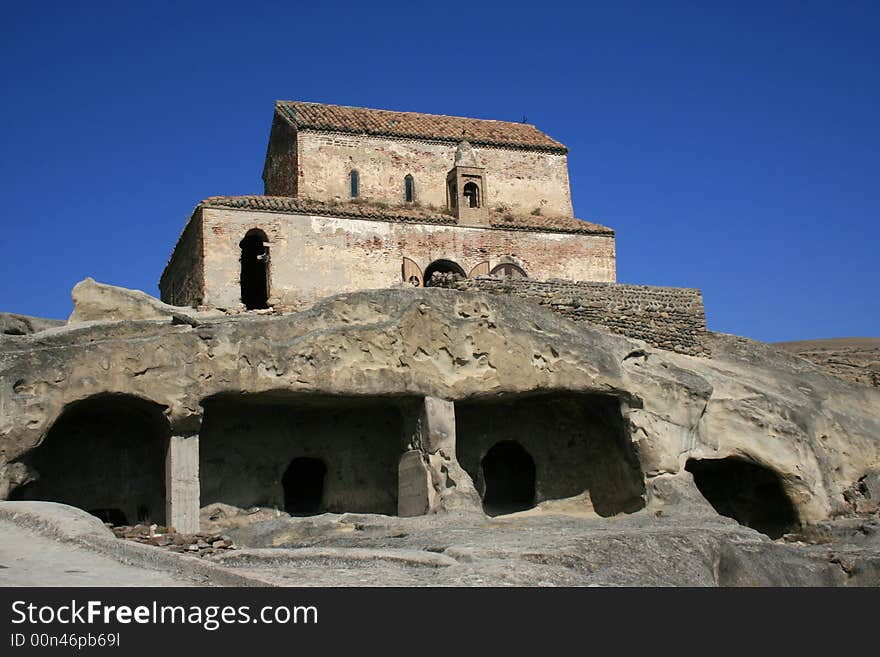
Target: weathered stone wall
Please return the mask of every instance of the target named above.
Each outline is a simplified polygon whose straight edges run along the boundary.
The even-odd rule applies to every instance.
[[[161,299],[168,304],[180,306],[196,306],[202,303],[204,292],[204,247],[201,209],[197,209],[186,225],[159,282]]]
[[[299,197],[320,200],[346,200],[350,198],[349,175],[353,168],[359,172],[361,198],[395,205],[404,204],[404,179],[407,174],[414,176],[415,202],[427,206],[446,207],[446,174],[452,168],[457,144],[306,131],[299,131],[295,147],[298,151],[298,181],[296,187]],[[485,203],[487,207],[527,214],[538,208],[547,216],[573,216],[566,154],[475,146],[474,150],[480,166],[485,167]],[[266,186],[266,195],[285,194],[290,186],[272,183]]]
[[[656,347],[692,355],[708,355],[706,321],[702,296],[699,289],[644,286],[608,283],[481,277],[466,279],[444,277],[437,280],[439,286],[465,291],[476,291],[517,296],[547,307],[575,321],[584,321],[604,326],[619,334],[643,340]]]
[[[270,243],[270,305],[297,308],[333,294],[358,290],[387,288],[401,283],[403,257],[411,258],[423,271],[436,259],[452,259],[467,272],[487,259],[492,267],[507,258],[523,267],[530,276],[547,279],[557,277],[572,280],[614,281],[615,275],[615,236],[537,232],[302,215],[235,209],[203,208],[204,236],[204,278],[207,282],[203,304],[222,308],[237,308],[240,304],[240,241],[249,229],[258,228],[265,232]]]

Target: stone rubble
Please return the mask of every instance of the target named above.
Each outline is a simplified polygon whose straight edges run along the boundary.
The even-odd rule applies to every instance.
[[[132,526],[114,526],[107,524],[117,538],[163,548],[173,552],[184,553],[201,557],[207,557],[224,551],[238,549],[229,536],[213,533],[182,534],[177,532],[173,527],[140,524]]]

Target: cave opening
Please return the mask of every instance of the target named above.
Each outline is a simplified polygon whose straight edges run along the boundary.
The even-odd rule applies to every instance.
[[[324,479],[327,471],[327,467],[322,460],[309,457],[300,457],[293,459],[282,477],[282,484],[284,491],[284,501],[285,511],[291,515],[314,515],[321,512],[323,503]]]
[[[170,427],[160,405],[133,396],[120,394],[103,394],[69,404],[54,423],[40,445],[22,459],[39,478],[12,491],[9,499],[49,501],[66,504],[80,508],[113,525],[126,525],[136,521],[147,523],[165,524],[165,461],[170,433]]]
[[[532,508],[535,502],[535,464],[530,454],[517,441],[502,441],[494,445],[486,454],[481,463],[485,488],[483,507],[486,514],[492,516],[516,512]]]
[[[700,492],[719,514],[733,519],[743,525],[750,527],[775,539],[798,528],[799,524],[798,514],[777,473],[771,469],[739,458],[730,457],[717,459],[688,459],[685,469],[692,474],[696,485]]]
[[[461,465],[470,476],[481,495],[487,513],[496,514],[499,498],[512,507],[528,508],[542,502],[584,496],[584,501],[600,516],[630,513],[644,507],[644,476],[621,415],[619,399],[611,395],[562,391],[546,391],[537,394],[493,396],[456,402],[456,454]]]
[[[404,408],[415,402],[408,398],[300,395],[277,391],[262,393],[224,393],[203,400],[204,413],[200,436],[200,504],[225,503],[241,508],[263,507],[284,510],[293,515],[311,515],[319,513],[376,513],[396,515],[398,494],[398,465],[401,454],[405,451]]]

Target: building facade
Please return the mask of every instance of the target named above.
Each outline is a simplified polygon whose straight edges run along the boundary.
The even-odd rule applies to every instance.
[[[161,298],[169,304],[231,308],[300,308],[330,294],[397,285],[429,285],[437,272],[465,277],[487,275],[608,282],[615,281],[615,243],[612,229],[573,217],[565,146],[527,124],[283,101],[276,105],[263,174],[264,196],[212,197],[199,204],[185,228],[160,281]]]

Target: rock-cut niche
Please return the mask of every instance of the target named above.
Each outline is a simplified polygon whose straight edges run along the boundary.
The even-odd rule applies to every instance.
[[[612,396],[562,392],[472,400],[456,403],[456,450],[460,464],[472,478],[483,499],[484,511],[491,516],[527,509],[541,502],[588,494],[595,512],[603,516],[636,511],[644,506],[644,478],[621,416],[619,400]]]

